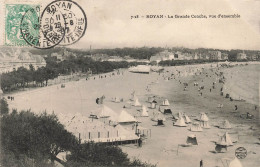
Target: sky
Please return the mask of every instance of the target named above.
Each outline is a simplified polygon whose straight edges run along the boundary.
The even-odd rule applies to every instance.
[[[72,48],[89,49],[90,45],[93,49],[102,48],[141,47],[178,47],[197,48],[201,47],[205,48],[226,49],[237,49],[260,50],[260,0],[74,0],[82,7],[86,14],[88,22],[86,33],[77,43],[68,46]],[[171,15],[199,15],[238,14],[242,17],[238,19],[169,19],[131,19],[131,16],[162,15]],[[43,7],[51,1],[49,0],[41,1]],[[0,30],[0,37],[5,33]],[[1,23],[5,17],[1,17],[0,19]],[[18,0],[5,0],[15,2]]]
[[[83,0],[78,2],[84,9],[88,19],[88,26],[85,36],[77,43],[70,47],[81,48],[89,48],[90,44],[94,48],[134,47],[153,46],[170,47],[175,46],[193,48],[203,47],[225,49],[260,49],[260,1],[254,0],[165,0],[113,0]],[[138,15],[149,15],[147,14],[179,15],[186,14],[190,15],[195,14],[203,14],[207,15],[212,14],[237,14],[241,15],[241,19],[130,19],[131,16]]]

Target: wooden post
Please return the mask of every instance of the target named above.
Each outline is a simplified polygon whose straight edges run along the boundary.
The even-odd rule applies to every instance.
[[[90,132],[89,131],[89,140],[91,136]]]
[[[81,144],[81,138],[80,140],[81,135],[80,137],[81,134],[79,132],[79,144]]]

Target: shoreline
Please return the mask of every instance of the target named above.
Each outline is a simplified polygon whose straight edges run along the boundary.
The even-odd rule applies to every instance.
[[[164,127],[156,126],[156,122],[151,121],[152,113],[158,111],[158,108],[154,109],[148,109],[149,117],[138,117],[141,126],[151,130],[151,137],[144,141],[144,145],[140,148],[133,144],[120,146],[124,152],[128,154],[130,158],[138,157],[138,159],[154,164],[158,163],[158,166],[173,166],[194,167],[202,158],[206,166],[214,166],[221,165],[221,159],[226,158],[233,158],[235,149],[240,146],[246,148],[248,152],[255,152],[255,154],[249,154],[246,159],[241,160],[244,165],[250,167],[256,167],[260,162],[257,158],[260,153],[260,149],[256,149],[257,138],[259,134],[259,119],[249,120],[240,118],[240,115],[249,112],[254,115],[257,115],[252,105],[246,102],[231,101],[221,96],[220,91],[222,84],[217,83],[216,88],[209,91],[212,85],[212,82],[217,81],[214,73],[216,69],[215,63],[213,69],[210,63],[205,69],[205,65],[195,66],[193,70],[191,66],[164,67],[166,72],[145,74],[131,73],[124,69],[124,74],[111,77],[91,79],[88,80],[82,79],[77,82],[68,82],[63,90],[55,85],[47,87],[48,89],[41,89],[37,92],[31,91],[21,94],[15,94],[15,101],[10,101],[10,107],[17,107],[17,109],[30,108],[35,113],[44,111],[45,110],[49,112],[55,111],[56,116],[60,113],[75,115],[79,113],[84,116],[88,116],[99,107],[95,102],[96,98],[105,95],[105,104],[118,114],[121,112],[122,108],[128,101],[131,96],[132,91],[135,90],[140,103],[149,106],[147,102],[148,97],[152,95],[157,95],[160,104],[163,98],[168,98],[174,116],[180,111],[186,113],[193,122],[197,120],[200,112],[204,112],[208,115],[211,129],[204,129],[203,132],[192,132],[188,130],[190,125],[186,127],[179,127],[173,126],[172,116],[168,114]],[[227,153],[223,154],[214,154],[215,145],[212,141],[217,141],[227,130],[233,141],[237,141],[234,146],[229,148]],[[199,145],[185,148],[179,145],[186,143],[186,137],[191,134],[197,135]],[[224,129],[219,129],[216,126],[226,119],[231,123],[232,129],[228,130]],[[133,107],[124,109],[133,116],[139,113],[137,110],[141,107]],[[194,86],[194,82],[205,87],[202,91],[203,95],[199,97],[198,87]],[[124,99],[125,102],[115,103],[110,100],[116,96]],[[183,83],[188,83],[188,88],[185,92]],[[238,111],[234,112],[234,104],[238,105]],[[183,70],[184,73],[179,76],[177,70]],[[219,103],[223,103],[223,108],[217,108]],[[201,72],[201,75],[189,75],[195,72],[197,73]],[[147,86],[151,87],[151,91],[146,90]],[[249,128],[252,126],[257,128],[254,130]],[[171,76],[174,71],[175,79]],[[202,71],[196,71],[199,67]],[[190,74],[185,72],[190,70]],[[196,152],[201,152],[200,156]]]
[[[256,72],[260,70],[258,66],[258,64],[249,64],[251,65],[240,67],[231,67],[234,69],[224,69],[222,70],[225,78],[225,81],[224,86],[226,89],[224,93],[228,93],[233,99],[240,100],[240,99],[257,106],[258,108],[259,106],[259,94],[256,92],[259,92],[257,78],[259,78],[259,76]],[[251,78],[253,78],[252,82],[248,83],[246,82]],[[246,71],[249,70],[249,72]],[[244,70],[245,74],[243,72]]]

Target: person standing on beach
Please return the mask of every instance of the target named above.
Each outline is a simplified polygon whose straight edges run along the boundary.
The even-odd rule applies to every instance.
[[[203,167],[203,160],[201,158],[200,163],[200,167]]]
[[[138,140],[138,146],[141,147],[142,147],[142,139],[140,137]]]

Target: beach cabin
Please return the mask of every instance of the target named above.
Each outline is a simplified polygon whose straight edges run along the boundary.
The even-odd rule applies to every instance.
[[[150,107],[151,109],[155,109],[157,104],[157,103],[154,99],[151,104],[150,102]]]
[[[164,99],[162,103],[162,106],[169,106],[170,105],[168,99]]]
[[[228,132],[225,132],[225,134],[219,138],[221,139],[215,144],[228,146],[233,146],[233,143],[230,136],[229,136]]]
[[[190,135],[188,135],[187,138],[186,143],[189,145],[198,145],[198,144],[197,140],[196,135],[192,134]]]
[[[196,122],[192,124],[190,128],[190,131],[195,132],[202,132],[203,130],[198,122]]]
[[[148,117],[149,115],[147,111],[148,111],[145,105],[142,105],[141,116],[142,117]]]
[[[209,120],[206,114],[204,113],[200,113],[200,125],[202,128],[209,129],[210,127],[208,120],[209,122]]]

